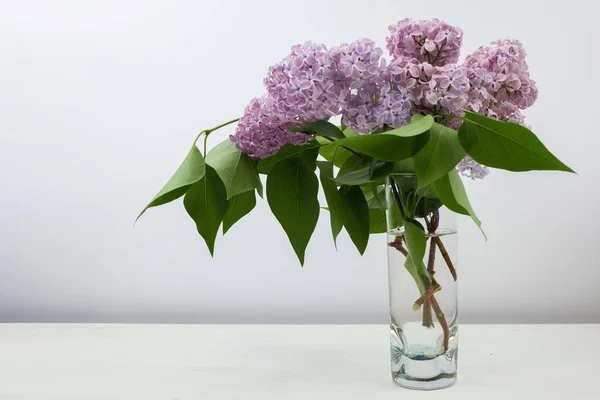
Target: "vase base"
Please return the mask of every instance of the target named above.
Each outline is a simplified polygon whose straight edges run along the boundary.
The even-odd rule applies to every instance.
[[[429,379],[420,379],[404,375],[399,373],[392,374],[392,378],[395,383],[401,387],[416,390],[434,390],[446,388],[453,385],[457,379],[456,374],[442,374],[436,377]]]

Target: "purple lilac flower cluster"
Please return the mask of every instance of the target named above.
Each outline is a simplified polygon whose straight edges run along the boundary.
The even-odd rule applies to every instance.
[[[387,38],[387,47],[393,58],[414,58],[420,62],[426,62],[440,66],[456,63],[459,56],[463,33],[461,29],[449,25],[438,19],[423,21],[414,21],[408,17],[389,27],[391,35]]]
[[[502,120],[524,124],[524,118],[521,111],[535,103],[538,92],[535,82],[530,77],[522,44],[515,40],[500,40],[480,48],[466,58],[465,63],[457,64],[463,35],[460,29],[449,25],[438,19],[423,21],[404,19],[389,27],[390,33],[386,43],[393,60],[387,65],[381,49],[370,39],[363,39],[328,49],[324,45],[309,42],[292,47],[291,53],[278,63],[271,67],[264,81],[267,94],[251,101],[231,138],[239,150],[255,158],[265,158],[277,152],[280,147],[288,143],[301,144],[312,138],[300,133],[289,132],[287,128],[329,118],[341,114],[345,125],[358,133],[367,134],[408,124],[413,113],[441,115],[441,122],[458,129],[462,120],[449,117],[463,115],[464,109]],[[458,166],[460,173],[474,179],[486,176],[489,170],[467,156]]]
[[[525,62],[526,53],[521,43],[516,40],[500,40],[492,42],[489,46],[481,47],[472,54],[467,56],[464,64],[467,69],[471,89],[469,93],[469,109],[488,116],[517,123],[523,123],[523,117],[519,111],[531,107],[537,98],[538,92],[535,82],[530,77],[527,63]]]
[[[230,136],[230,140],[235,143],[238,150],[249,155],[254,158],[266,158],[274,154],[284,145],[288,143],[299,145],[304,144],[309,138],[305,135],[301,133],[295,133],[287,131],[284,127],[291,125],[285,123],[277,112],[275,106],[273,99],[266,95],[261,97],[252,99],[246,108],[242,117],[238,123],[236,134]]]
[[[391,63],[388,69],[390,79],[396,89],[405,87],[411,91],[416,112],[439,115],[451,115],[459,113],[465,106],[468,100],[467,93],[470,89],[465,67],[454,64],[447,64],[443,66],[434,66],[426,62],[420,62],[415,59],[398,58]]]
[[[254,104],[248,106],[231,140],[236,144],[237,148],[254,158],[264,158],[275,153],[282,146],[288,143],[296,144],[300,140],[299,135],[289,132],[286,128],[292,126],[300,126],[318,120],[326,120],[347,108],[355,92],[361,90],[363,86],[374,84],[378,80],[385,65],[382,51],[372,40],[363,39],[329,50],[323,45],[309,42],[292,47],[291,53],[278,63],[271,67],[264,81],[268,93],[258,102],[261,106]],[[258,115],[262,116],[261,121],[256,120]],[[304,134],[305,140],[311,139]]]
[[[382,50],[372,40],[366,39],[361,40],[339,46],[333,50],[339,60],[338,65],[343,85],[349,92],[347,102],[342,111],[342,116],[345,124],[357,133],[366,134],[370,133],[385,126],[396,127],[406,124],[410,120],[411,97],[406,89],[392,92],[389,83],[385,77],[386,65]]]
[[[474,160],[468,155],[466,155],[457,166],[458,171],[464,176],[473,179],[482,179],[489,174],[489,168],[478,163]]]
[[[386,127],[395,128],[405,125],[410,121],[413,96],[405,87],[400,87],[392,89],[392,86],[387,79],[383,79],[379,82],[366,85],[351,94],[348,105],[343,111],[342,115],[344,123],[355,132],[363,134],[371,133],[375,130]]]
[[[382,49],[376,46],[375,42],[369,39],[361,39],[348,44],[343,44],[332,49],[332,53],[337,71],[337,81],[339,86],[345,89],[356,90],[370,84],[377,83],[380,79],[386,64]]]
[[[468,103],[467,108],[475,112],[497,119],[527,126],[521,111],[533,105],[538,95],[537,86],[530,76],[528,66],[525,59],[526,53],[521,43],[516,40],[498,40],[485,47],[481,47],[472,54],[467,56],[464,64],[469,81]],[[483,167],[467,156],[458,166],[459,171],[464,175],[473,179],[482,178],[488,173],[487,167]]]
[[[337,70],[333,56],[324,45],[308,42],[304,44],[292,47],[291,53],[280,62],[270,67],[268,74],[264,81],[268,94],[273,100],[276,112],[285,120],[302,123],[323,119],[328,119],[332,116],[339,114],[344,98],[344,93],[341,87],[335,81]]]
[[[389,84],[385,78],[386,61],[382,56],[383,52],[372,40],[362,39],[352,43],[339,46],[332,51],[338,61],[339,78],[343,87],[348,90],[348,97],[342,111],[343,122],[356,133],[367,134],[385,126],[396,127],[406,124],[410,118],[410,96],[406,90],[399,92],[391,92]]]

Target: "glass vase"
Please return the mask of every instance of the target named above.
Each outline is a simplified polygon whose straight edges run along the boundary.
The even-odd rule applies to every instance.
[[[386,185],[388,269],[390,304],[391,368],[393,380],[402,387],[425,390],[439,389],[450,386],[456,381],[457,371],[458,337],[456,265],[457,259],[457,239],[454,214],[443,207],[431,189],[416,190],[416,176],[412,174],[395,174],[388,177]],[[409,272],[410,255],[404,234],[403,222],[406,218],[415,221],[415,225],[422,227],[426,240],[425,256],[416,262],[421,265],[420,273]]]

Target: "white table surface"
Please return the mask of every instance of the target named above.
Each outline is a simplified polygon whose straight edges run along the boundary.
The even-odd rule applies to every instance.
[[[460,327],[459,382],[451,388],[432,392],[419,392],[401,388],[392,383],[389,370],[388,329],[382,325],[277,325],[146,325],[88,324],[0,324],[0,399],[126,399],[130,400],[247,399],[461,399],[465,400],[562,399],[572,394],[571,398],[600,400],[600,325],[468,325]]]

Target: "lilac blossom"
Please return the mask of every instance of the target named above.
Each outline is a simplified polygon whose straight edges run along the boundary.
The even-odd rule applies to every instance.
[[[385,84],[380,89],[378,95],[378,104],[373,110],[373,115],[379,128],[387,127],[396,128],[406,125],[410,122],[413,95],[405,87],[399,87],[394,90],[391,89],[389,84]]]
[[[343,87],[349,89],[358,89],[365,85],[377,82],[380,78],[381,74],[385,67],[386,63],[383,57],[383,50],[377,46],[373,40],[364,38],[348,44],[343,44],[332,49],[331,53],[335,61],[335,65],[337,72],[338,84]]]
[[[370,133],[378,127],[378,123],[377,123],[372,110],[377,106],[377,93],[379,90],[378,84],[369,84],[371,85],[366,85],[357,90],[351,95],[347,106],[343,111],[342,115],[344,123],[347,126],[353,131],[357,133],[366,134]]]
[[[397,128],[409,123],[411,115],[412,101],[412,94],[404,87],[393,89],[388,81],[383,79],[379,82],[364,86],[351,95],[348,106],[343,113],[343,122],[354,131],[358,133],[365,134],[371,133],[376,130],[387,127],[392,128]]]
[[[427,109],[431,109],[435,114],[442,115],[450,115],[460,113],[467,103],[467,93],[469,89],[469,84],[466,75],[466,70],[462,67],[455,64],[447,64],[441,67],[434,67],[430,79],[416,86],[423,91],[420,97],[419,105]]]
[[[337,70],[334,58],[324,45],[308,42],[304,44],[293,46],[290,54],[280,62],[270,67],[268,74],[264,81],[265,86],[273,102],[275,110],[283,119],[300,123],[304,123],[328,119],[332,116],[339,114],[347,96],[346,92],[336,79],[337,75]]]
[[[236,145],[237,149],[253,158],[266,158],[274,154],[284,145],[290,143],[298,145],[306,143],[311,137],[302,133],[297,133],[289,132],[285,127],[293,124],[288,121],[283,121],[274,106],[273,100],[267,94],[261,97],[252,99],[246,108],[236,128],[235,134],[230,136],[230,140]]]
[[[474,160],[468,155],[457,165],[458,171],[464,176],[468,177],[472,179],[482,179],[489,174],[489,168],[478,163]]]
[[[531,79],[526,61],[526,53],[521,43],[516,40],[498,40],[485,47],[481,47],[472,54],[466,57],[464,65],[467,70],[467,77],[469,81],[468,102],[467,108],[477,113],[496,119],[520,124],[529,128],[525,123],[521,110],[531,106],[537,98],[538,90],[535,81]],[[488,168],[479,164],[467,155],[464,160],[459,163],[458,168],[462,175],[475,179],[480,179],[486,176],[489,172]]]
[[[462,109],[466,106],[468,100],[469,82],[464,67],[453,64],[447,64],[443,66],[434,66],[426,62],[420,62],[416,59],[409,60],[400,58],[391,63],[387,70],[388,75],[396,90],[403,88],[410,89],[416,109],[420,112],[428,114],[447,115],[460,114]]]
[[[492,107],[492,109],[488,110],[487,117],[493,118],[504,121],[512,122],[518,124],[524,125],[524,117],[518,107],[512,103],[508,102],[503,102]]]
[[[538,91],[535,81],[531,79],[525,58],[526,53],[521,43],[516,40],[498,40],[485,47],[481,47],[472,54],[467,56],[464,64],[467,69],[467,74],[471,87],[469,94],[469,108],[474,111],[486,114],[488,108],[493,108],[495,104],[504,102],[512,104],[522,110],[533,105],[538,95]]]
[[[390,36],[386,38],[388,50],[393,58],[414,58],[421,62],[427,62],[431,64],[441,66],[456,63],[459,56],[463,33],[461,29],[449,25],[438,19],[427,20],[423,21],[416,21],[407,17],[394,25],[389,25]]]
[[[463,31],[440,20],[420,21],[404,19],[389,27],[391,33],[387,40],[387,47],[394,60],[386,65],[382,50],[371,39],[361,39],[335,47],[329,50],[324,45],[310,42],[293,46],[289,55],[270,68],[264,82],[268,94],[251,101],[231,138],[239,150],[255,158],[265,158],[275,153],[285,144],[303,144],[312,138],[308,135],[289,132],[286,127],[303,125],[318,120],[327,120],[332,116],[342,114],[344,124],[357,133],[365,134],[406,125],[414,113],[440,115],[440,122],[455,129],[459,128],[462,120],[448,116],[463,116],[465,109],[493,118],[526,126],[521,111],[534,103],[538,94],[537,86],[530,77],[524,47],[517,40],[498,40],[466,57],[464,64],[457,65]],[[456,166],[461,174],[473,179],[481,179],[489,173],[488,168],[479,164],[468,155]]]

